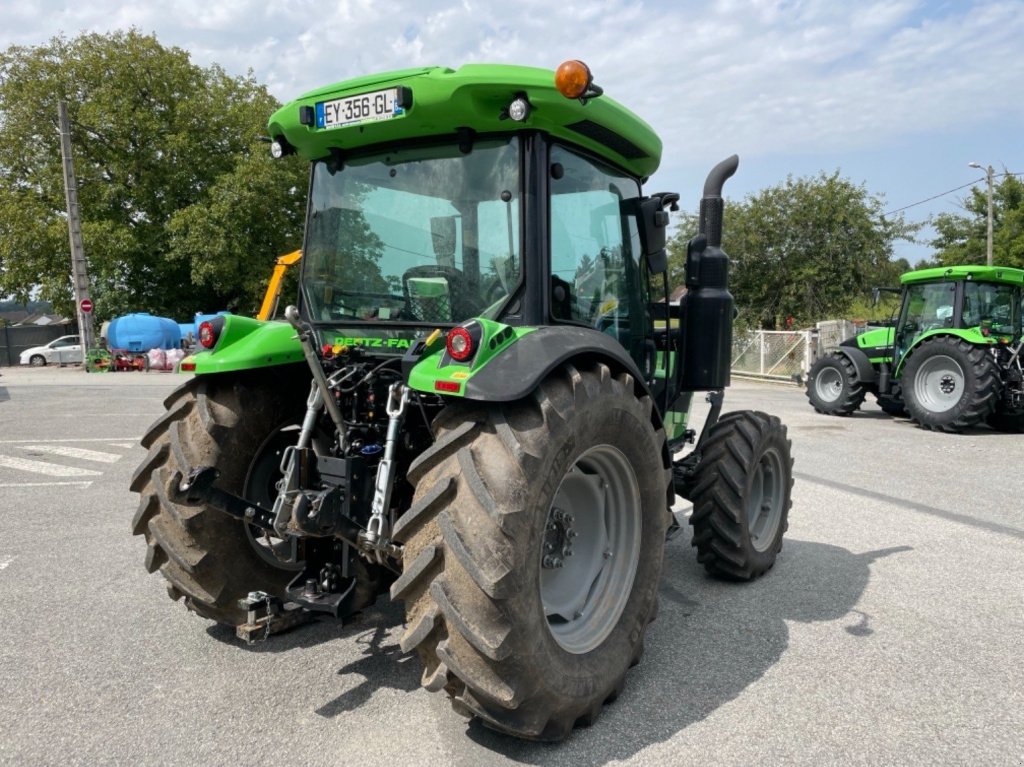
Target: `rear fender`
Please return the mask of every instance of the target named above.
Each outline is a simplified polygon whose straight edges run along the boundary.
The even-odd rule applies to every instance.
[[[878,373],[866,353],[857,348],[846,346],[840,346],[832,351],[841,354],[849,359],[855,367],[858,383],[869,385],[876,384],[878,380]]]
[[[193,363],[195,374],[220,373],[270,367],[304,361],[304,354],[294,328],[290,324],[282,322],[266,322],[238,315],[223,315],[224,322],[213,350],[196,353],[182,362],[183,370],[190,370],[188,363]]]
[[[894,372],[894,376],[898,378],[902,375],[902,371],[908,358],[917,350],[924,341],[939,336],[949,336],[961,339],[972,345],[979,346],[994,346],[1000,341],[998,336],[984,336],[978,327],[972,327],[964,329],[957,329],[939,328],[927,331],[916,338],[913,343],[902,356]]]

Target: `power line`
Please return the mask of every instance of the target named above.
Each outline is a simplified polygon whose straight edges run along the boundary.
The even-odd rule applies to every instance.
[[[915,207],[969,187],[973,187],[977,184],[985,181],[986,177],[981,177],[975,181],[964,184],[955,188],[932,196],[920,201],[895,209],[881,213],[883,217]],[[1024,173],[1019,173],[1003,172],[1005,173],[993,174],[993,178],[1008,176],[1017,176],[1024,175]]]

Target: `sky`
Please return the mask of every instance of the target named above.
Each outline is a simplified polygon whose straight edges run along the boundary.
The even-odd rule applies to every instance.
[[[251,71],[282,103],[321,85],[372,72],[430,65],[455,67],[468,62],[510,63],[553,68],[566,59],[584,59],[599,86],[650,123],[665,142],[662,164],[646,188],[681,193],[687,209],[695,209],[707,171],[732,152],[740,155],[740,170],[725,188],[726,199],[742,199],[793,178],[835,172],[884,199],[886,211],[942,196],[904,211],[907,221],[922,222],[941,212],[958,212],[972,182],[984,189],[984,173],[967,166],[972,161],[997,171],[1024,172],[1024,0],[931,1],[763,0],[624,0],[485,2],[478,0],[291,0],[275,3],[247,0],[82,0],[75,4],[38,0],[0,0],[0,47],[42,44],[54,36],[132,28],[155,35],[163,45],[185,48],[198,65],[220,64],[232,75]],[[897,244],[895,255],[913,263],[932,254],[928,245]]]

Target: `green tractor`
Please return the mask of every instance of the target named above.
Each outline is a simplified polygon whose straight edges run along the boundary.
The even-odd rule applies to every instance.
[[[701,204],[700,231],[688,244],[685,301],[670,305],[665,244],[668,215],[679,195],[640,191],[660,161],[661,142],[648,125],[600,91],[583,63],[567,62],[558,72],[498,65],[411,69],[347,81],[311,92],[277,111],[268,123],[275,157],[294,153],[312,163],[299,295],[280,323],[222,315],[199,328],[201,351],[181,366],[196,373],[166,400],[166,412],[142,439],[149,451],[130,485],[141,496],[133,531],[147,540],[146,568],[164,574],[171,597],[252,641],[315,616],[348,617],[387,593],[407,607],[400,648],[419,654],[426,689],[446,692],[456,710],[506,734],[558,741],[620,694],[627,670],[641,659],[647,626],[655,617],[665,541],[678,527],[671,510],[678,494],[692,501],[693,544],[704,567],[716,576],[745,582],[770,570],[781,548],[791,502],[792,464],[786,429],[777,418],[755,410],[720,414],[729,370],[733,300],[727,289],[728,259],[720,248],[724,182],[738,167],[735,155],[710,171]],[[707,392],[710,412],[699,437],[687,426],[693,392]]]
[[[956,266],[916,270],[901,276],[902,298],[898,318],[884,327],[871,329],[849,340],[816,361],[809,372],[806,392],[812,406],[820,413],[844,416],[856,412],[870,391],[884,411],[892,415],[907,415],[922,428],[953,433],[984,422],[999,431],[1020,433],[1024,428],[1024,376],[1022,372],[1022,311],[1024,307],[1024,270],[1004,267]]]

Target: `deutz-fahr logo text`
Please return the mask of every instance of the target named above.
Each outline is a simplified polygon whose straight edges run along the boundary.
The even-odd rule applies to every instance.
[[[409,339],[395,338],[351,337],[335,337],[335,344],[350,346],[362,346],[376,348],[386,348],[407,349],[410,345]]]

